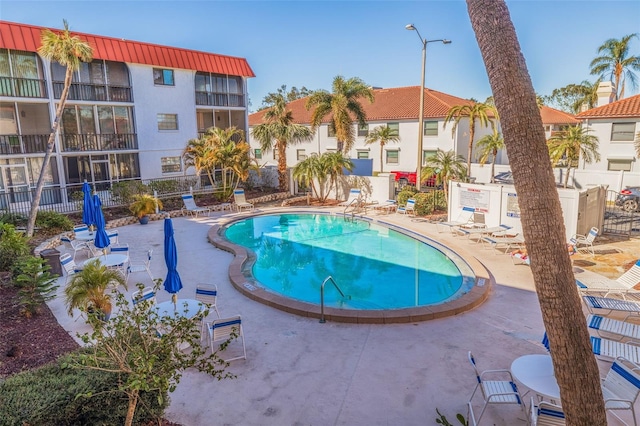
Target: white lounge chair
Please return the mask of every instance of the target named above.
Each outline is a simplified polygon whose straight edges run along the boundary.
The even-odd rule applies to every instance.
[[[524,246],[525,242],[524,238],[519,234],[513,237],[483,237],[482,242],[490,245],[492,249],[499,250],[500,248],[504,249],[504,253],[508,253],[514,249],[521,248]]]
[[[502,225],[491,227],[481,227],[473,228],[457,227],[454,231],[462,236],[466,236],[469,240],[476,239],[476,242],[480,242],[483,237],[487,236],[491,236],[495,233],[499,233],[501,234],[513,228],[509,225],[501,224]]]
[[[609,279],[602,276],[598,276],[590,279],[584,278],[575,281],[582,293],[593,293],[604,294],[605,297],[612,296],[616,297],[619,296],[625,299],[640,300],[640,290],[635,289],[635,286],[640,284],[640,258],[632,267],[615,280]]]
[[[412,198],[409,198],[406,203],[405,206],[401,206],[397,208],[396,213],[400,214],[415,215],[415,206],[416,200]]]
[[[237,339],[241,341],[242,345],[242,354],[231,358],[224,359],[226,362],[238,359],[246,359],[246,351],[241,316],[237,315],[232,317],[217,319],[208,324],[210,346],[213,353],[214,351],[214,343],[217,342],[226,341],[235,335]],[[228,350],[229,346],[228,347],[224,350]]]
[[[189,194],[184,194],[181,196],[184,204],[184,207],[181,209],[183,213],[194,215],[196,218],[200,213],[209,215],[211,210],[207,207],[200,207],[196,205],[193,195]]]
[[[358,203],[361,195],[361,190],[356,188],[351,188],[349,194],[348,199],[338,204],[338,206],[349,206],[354,205]]]
[[[625,357],[617,357],[602,383],[602,389],[605,405],[605,409],[610,412],[614,416],[626,424],[614,411],[621,410],[630,410],[633,418],[633,424],[637,426],[636,416],[634,407],[640,393],[640,366]]]
[[[635,363],[640,363],[640,342],[637,343],[633,341],[625,342],[616,341],[596,336],[591,336],[592,350],[597,357],[601,357],[607,360],[612,360],[622,356]]]
[[[638,324],[618,320],[597,315],[590,314],[587,318],[587,323],[589,328],[595,330],[600,337],[602,337],[620,341],[627,340],[625,341],[631,340],[640,341],[640,325]]]
[[[631,301],[605,297],[587,295],[582,297],[584,302],[590,313],[595,314],[599,313],[594,311],[607,311],[605,316],[610,314],[613,312],[626,313],[624,320],[633,315],[640,315],[640,304]]]
[[[593,243],[599,232],[598,228],[592,227],[587,235],[575,234],[571,237],[570,242],[578,249],[580,245],[588,246],[593,257],[595,254],[593,247]]]
[[[237,211],[240,212],[244,209],[251,211],[254,209],[254,205],[246,201],[244,189],[235,189],[234,192],[234,203]]]
[[[475,426],[479,423],[486,409],[489,404],[516,404],[520,406],[526,418],[527,414],[520,394],[514,381],[510,371],[505,369],[499,370],[486,370],[480,373],[477,368],[472,352],[468,352],[469,360],[474,370],[477,379],[475,388],[468,402],[468,418],[471,424]],[[478,389],[480,389],[483,397],[483,405],[480,414],[476,420],[472,405],[472,401],[475,394]],[[485,377],[490,375],[493,376],[500,376],[508,380],[486,380]]]
[[[456,219],[452,221],[440,222],[436,223],[436,229],[441,233],[440,227],[445,227],[445,231],[446,230],[453,232],[455,227],[459,227],[460,225],[464,225],[472,222],[473,214],[475,212],[475,208],[465,206],[460,213]]]
[[[543,401],[539,401],[536,406],[535,398],[531,398],[530,408],[531,412],[530,422],[532,426],[562,426],[566,425],[565,416],[562,407]]]

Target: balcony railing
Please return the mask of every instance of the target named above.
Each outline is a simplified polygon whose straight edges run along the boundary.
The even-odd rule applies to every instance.
[[[63,150],[66,152],[73,151],[102,151],[129,150],[138,149],[137,138],[137,134],[133,133],[131,134],[61,134]]]
[[[245,96],[242,94],[232,94],[216,92],[210,92],[196,91],[196,105],[218,106],[241,107],[245,107]]]
[[[44,135],[40,134],[41,135],[0,135],[0,154],[6,155],[13,154],[20,154],[41,153],[45,152],[49,136],[48,134]]]
[[[22,78],[6,77],[0,77],[0,96],[22,97],[33,98],[47,98],[48,96],[45,81],[46,80]]]
[[[69,89],[68,100],[98,101],[125,102],[133,102],[131,88],[126,86],[118,86],[99,84],[77,83],[72,83]],[[64,86],[64,82],[53,81],[54,97],[60,99]]]

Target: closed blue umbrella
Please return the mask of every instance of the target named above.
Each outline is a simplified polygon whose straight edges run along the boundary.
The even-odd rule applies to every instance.
[[[91,194],[91,189],[86,179],[83,184],[82,191],[84,195],[83,198],[83,216],[82,214],[83,223],[88,226],[95,225],[94,212],[94,207],[93,200]]]
[[[94,217],[96,228],[97,228],[95,237],[94,244],[97,248],[107,248],[110,244],[110,240],[107,234],[105,229],[106,225],[102,210],[101,208],[102,204],[100,199],[96,193],[93,200],[94,202]]]
[[[164,256],[168,271],[164,284],[164,289],[168,292],[173,294],[172,300],[175,304],[177,300],[176,294],[183,286],[179,275],[177,271],[177,250],[174,237],[174,233],[172,221],[170,218],[165,218],[164,223]]]

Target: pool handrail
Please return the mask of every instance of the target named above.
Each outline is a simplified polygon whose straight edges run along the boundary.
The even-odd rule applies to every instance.
[[[321,316],[319,322],[321,323],[325,323],[326,321],[324,315],[324,290],[325,284],[329,281],[331,281],[335,287],[344,299],[346,297],[335,281],[332,276],[329,276],[322,282],[320,290],[321,306]]]

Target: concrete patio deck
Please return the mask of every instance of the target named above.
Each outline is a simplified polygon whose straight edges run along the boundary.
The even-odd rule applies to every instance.
[[[207,241],[207,231],[229,213],[214,212],[210,217],[173,218],[178,254],[178,269],[184,286],[178,297],[193,298],[196,283],[215,283],[218,287],[218,308],[222,316],[242,314],[248,359],[232,361],[229,371],[237,375],[234,380],[217,381],[202,373],[187,371],[171,398],[166,418],[186,426],[218,424],[225,425],[435,425],[436,407],[455,425],[455,413],[466,413],[466,403],[476,383],[466,352],[472,351],[481,370],[509,367],[514,359],[525,354],[546,352],[540,342],[544,329],[530,269],[523,265],[513,265],[508,255],[499,255],[447,233],[438,233],[435,224],[392,213],[384,219],[438,240],[460,253],[477,258],[492,274],[496,282],[487,301],[473,310],[453,317],[405,324],[373,324],[319,323],[317,319],[296,316],[251,300],[233,289],[227,272],[234,255],[216,248]],[[128,243],[134,253],[144,253],[150,248],[155,249],[151,267],[154,277],[165,277],[166,271],[163,256],[163,225],[161,220],[144,225],[131,225],[120,228],[120,243]],[[500,425],[526,424],[521,412],[515,406],[489,407],[481,423]],[[61,296],[48,303],[60,324],[74,336],[76,332],[88,331],[88,326],[68,316]],[[129,291],[135,290],[133,283],[149,279],[145,272],[131,277]],[[170,300],[170,294],[160,291],[157,302]],[[603,376],[611,364],[599,361]],[[278,208],[261,208],[262,211],[282,211]],[[611,416],[611,425],[620,424]],[[631,414],[622,413],[626,420]]]

